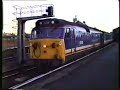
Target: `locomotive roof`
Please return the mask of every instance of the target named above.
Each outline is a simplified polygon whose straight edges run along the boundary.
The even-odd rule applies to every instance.
[[[103,31],[96,28],[90,27],[89,25],[89,29],[90,28],[103,33],[109,33],[104,31]]]
[[[54,18],[50,18],[46,19],[38,20],[36,23],[36,27],[42,26],[40,25],[40,21],[41,22],[54,21],[55,23],[56,24],[52,24],[52,23],[46,26],[61,26],[72,25],[81,27],[85,28],[87,32],[90,32],[89,28],[96,30],[95,31],[107,33],[107,32],[100,30],[99,29],[88,26],[87,25],[80,22],[76,23],[68,21],[61,19]],[[47,25],[42,25],[43,27]]]
[[[49,19],[39,20],[36,22],[36,27],[40,26],[39,23],[41,22],[50,21],[54,21],[55,22],[54,26],[63,26],[70,25],[79,26],[85,28],[87,32],[88,31],[89,33],[89,29],[87,25],[81,23],[81,25],[79,22],[79,24],[68,21],[62,19],[50,18]],[[49,25],[52,26],[52,25],[53,24]]]

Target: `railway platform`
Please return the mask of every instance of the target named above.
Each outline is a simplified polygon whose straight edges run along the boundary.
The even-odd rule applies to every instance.
[[[18,89],[31,90],[70,90],[79,90],[83,88],[112,88],[116,89],[119,88],[119,68],[118,70],[119,62],[119,47],[118,43],[111,43],[103,48],[85,56],[81,58],[76,60],[73,64],[73,61],[70,65],[70,62],[69,65],[65,65],[57,69],[44,74],[40,75],[25,82],[21,84],[11,87],[13,89],[20,88]]]
[[[64,90],[72,89],[77,90],[81,88],[119,88],[119,74],[118,67],[119,61],[118,63],[119,57],[119,47],[118,43],[113,43],[109,45],[95,53],[85,58],[81,61],[80,61],[82,64],[78,62],[77,64],[72,65],[72,68],[69,68],[69,71],[71,72],[67,72],[67,70],[62,72],[63,71],[59,71],[59,72],[56,77],[53,74],[52,80],[48,83],[45,84],[44,82],[40,81],[34,84],[34,83],[23,89],[28,90],[59,90],[66,89]],[[47,82],[51,79],[47,78]],[[73,67],[76,67],[77,65],[78,67],[73,69]],[[61,74],[63,76],[60,78]],[[58,79],[53,79],[56,78],[57,78],[58,76]],[[82,62],[82,61],[86,61],[84,62]]]
[[[85,88],[118,88],[119,84],[118,86],[118,79],[119,81],[118,76],[119,76],[118,73],[119,72],[118,69],[119,52],[117,51],[119,50],[118,47],[118,43],[112,43],[112,44],[105,48],[99,52],[93,55],[86,58],[87,59],[91,60],[91,62],[87,63],[86,63],[78,68],[74,70],[70,73],[64,77],[58,80],[44,86],[43,89],[69,89],[74,88],[72,89]]]

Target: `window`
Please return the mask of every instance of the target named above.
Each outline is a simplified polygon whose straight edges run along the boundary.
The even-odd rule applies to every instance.
[[[36,30],[33,30],[31,34],[31,38],[37,38],[37,34]]]
[[[63,28],[55,28],[45,27],[47,28],[33,29],[31,35],[31,39],[41,39],[46,38],[55,39],[59,39],[57,38],[62,39],[63,39],[64,35],[64,31]]]
[[[71,36],[71,38],[75,38],[74,29],[72,29],[70,30]]]

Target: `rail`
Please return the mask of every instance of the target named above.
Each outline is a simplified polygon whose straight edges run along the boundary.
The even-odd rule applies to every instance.
[[[16,55],[17,51],[17,47],[11,47],[13,48],[9,48],[2,51],[2,58],[3,60],[7,60],[17,57]],[[28,54],[29,52],[29,47],[31,46],[25,46],[25,53]]]
[[[19,47],[10,47],[12,48],[7,48],[2,50],[2,52],[9,50],[16,49]],[[28,46],[25,46],[25,48],[30,47],[30,45],[26,45]]]

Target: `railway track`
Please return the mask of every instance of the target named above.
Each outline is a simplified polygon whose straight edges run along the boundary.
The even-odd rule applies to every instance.
[[[15,58],[17,58],[17,56],[15,56],[11,57],[4,58],[1,60],[7,60]]]
[[[1,59],[3,60],[7,60],[5,61],[11,60],[15,58],[17,58],[17,56],[10,56],[12,57],[8,57]],[[30,53],[26,53],[26,56],[30,55],[28,54]]]
[[[2,51],[5,51],[10,50],[17,49],[17,47],[10,47],[12,48],[7,48]],[[26,46],[24,47],[27,48],[30,46],[28,45]]]
[[[25,67],[17,68],[17,69],[10,70],[3,73],[2,73],[2,82],[3,82],[3,88],[9,88],[11,86],[19,83],[22,82],[22,81],[16,79],[20,79],[21,77],[26,77],[25,79],[30,78],[28,76],[32,74],[30,74],[32,72],[33,73],[36,70],[37,67],[34,66],[24,66]],[[29,73],[29,75],[27,75]],[[23,80],[24,81],[24,80]]]
[[[2,73],[2,79],[8,78],[12,76],[14,76],[18,74],[24,69],[25,70],[29,70],[33,68],[37,68],[35,66],[25,65],[25,66],[13,69],[9,70],[6,71]]]
[[[2,72],[4,72],[8,71],[12,69],[16,69],[17,68],[19,64],[18,61],[17,56],[13,56],[15,57],[11,57],[3,58],[2,61]],[[32,63],[28,61],[29,57],[29,53],[27,53],[26,56],[26,63],[24,64],[29,64]]]
[[[13,48],[9,48],[2,51],[3,55],[1,56],[3,57],[2,60],[7,60],[18,57],[16,55],[17,51],[17,47],[11,47]],[[26,54],[29,54],[29,46],[25,46],[25,47],[26,52],[25,50]]]
[[[24,82],[15,85],[16,85],[9,88],[9,89],[19,89],[19,88],[22,88],[26,86],[28,86],[31,85],[31,83],[36,82],[36,81],[44,78],[50,75],[52,76],[52,74],[54,74],[55,73],[61,71],[62,69],[67,68],[68,66],[71,66],[73,64],[77,63],[78,61],[81,61],[81,63],[85,64],[86,62],[88,62],[88,61],[83,60],[85,58],[89,56],[92,55],[100,51],[104,48],[108,47],[109,45],[106,46],[83,57],[82,57],[69,63],[66,64],[60,67],[57,68],[49,71],[47,73],[41,74],[40,73],[39,74],[36,74],[34,76],[32,76],[33,77],[26,80]],[[110,44],[111,45],[111,44]],[[69,69],[70,70],[70,69]],[[43,85],[43,84],[42,85]]]

